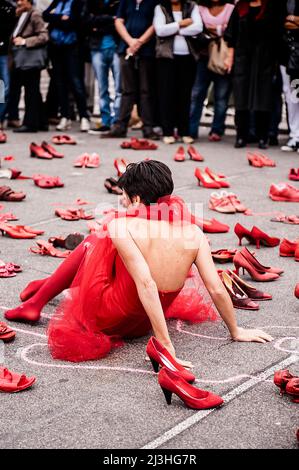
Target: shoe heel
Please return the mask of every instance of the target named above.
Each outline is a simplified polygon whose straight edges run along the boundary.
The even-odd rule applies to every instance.
[[[238,237],[239,241],[238,245],[241,246],[242,246],[242,241],[243,237]]]
[[[158,373],[159,367],[159,363],[157,361],[150,357],[150,360],[152,364],[153,368],[156,373]]]
[[[171,392],[168,390],[162,387],[161,387],[165,397],[167,404],[170,405],[171,403],[172,396],[172,392]]]
[[[260,249],[260,239],[256,239],[256,248],[259,249]]]
[[[35,157],[36,156],[35,152],[31,151],[30,153],[30,157]]]

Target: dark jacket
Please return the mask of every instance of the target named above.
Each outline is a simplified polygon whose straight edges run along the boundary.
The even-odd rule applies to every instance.
[[[82,28],[83,20],[86,14],[86,2],[83,0],[74,0],[72,4],[70,16],[68,20],[62,20],[62,14],[50,13],[50,12],[55,9],[60,2],[60,0],[54,0],[49,6],[43,13],[43,18],[49,25],[48,27],[50,32],[54,29],[58,29],[62,31],[68,32],[75,31],[79,36],[82,32]]]
[[[33,48],[40,47],[44,45],[48,42],[49,37],[48,36],[47,26],[42,17],[42,13],[38,10],[33,7],[29,13],[28,11],[28,16],[22,26],[19,32],[18,31],[18,36],[24,38],[26,42],[26,48]]]
[[[174,40],[175,36],[170,36],[162,37],[156,36],[156,58],[168,58],[172,59],[174,57],[173,50]],[[182,16],[183,19],[191,18],[191,15],[194,7],[198,8],[194,1],[187,0],[183,5]],[[185,36],[186,41],[191,55],[197,60],[199,59],[199,52],[195,45],[194,38]],[[162,2],[160,5],[163,12],[165,16],[167,24],[175,22],[171,9],[166,9]]]
[[[84,20],[84,31],[88,39],[90,48],[95,49],[97,48],[102,37],[106,35],[113,35],[117,44],[119,41],[119,36],[115,30],[114,19],[116,16],[119,4],[119,0],[110,0],[108,4],[103,0],[87,0],[86,13]]]
[[[15,7],[11,3],[6,0],[0,0],[0,55],[7,55],[8,53],[10,37],[13,31],[14,27],[16,23]]]

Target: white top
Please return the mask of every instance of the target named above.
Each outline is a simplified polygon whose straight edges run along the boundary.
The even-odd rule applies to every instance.
[[[166,19],[162,9],[159,4],[155,8],[154,18],[153,23],[157,36],[162,37],[173,36],[175,35],[174,41],[173,52],[176,55],[189,55],[190,53],[186,40],[184,36],[194,36],[202,32],[203,28],[203,23],[197,6],[193,8],[191,15],[191,19],[194,20],[192,24],[184,28],[180,28],[179,23],[182,19],[182,11],[173,11],[173,16],[175,21],[171,23],[166,24]]]

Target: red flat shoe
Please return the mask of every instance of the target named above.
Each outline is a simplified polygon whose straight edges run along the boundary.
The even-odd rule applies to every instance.
[[[135,150],[156,150],[158,147],[158,145],[153,142],[151,142],[146,139],[136,139],[132,141],[131,142],[131,148]]]
[[[66,144],[71,145],[75,145],[78,143],[73,138],[67,135],[57,135],[52,137],[52,143],[53,143],[57,145],[61,145]]]
[[[125,173],[127,165],[130,163],[124,159],[120,158],[114,160],[114,167],[116,168],[118,176],[120,177],[121,176]]]
[[[218,189],[221,187],[219,183],[212,179],[207,173],[202,171],[197,167],[194,174],[198,181],[198,185],[202,184],[204,188],[211,188]]]
[[[280,275],[284,272],[282,269],[274,267],[268,267],[261,264],[254,255],[254,254],[249,251],[246,247],[243,247],[241,251],[242,255],[252,264],[259,270]]]
[[[294,403],[299,403],[299,377],[295,377],[288,381],[288,382],[286,385],[286,390],[285,388],[286,393],[294,397],[293,400]]]
[[[81,155],[74,161],[73,166],[79,168],[84,168],[86,167],[90,157],[88,153],[84,153]]]
[[[239,269],[242,268],[243,270],[243,274],[245,273],[245,269],[248,272],[253,280],[261,282],[266,282],[275,280],[279,278],[279,275],[275,273],[267,272],[260,268],[255,264],[251,262],[244,256],[242,252],[237,252],[233,260],[236,269],[236,273],[239,277]]]
[[[272,295],[264,292],[257,289],[253,286],[246,282],[242,279],[235,273],[231,270],[229,269],[228,268],[227,273],[232,279],[236,281],[239,286],[251,300],[256,301],[263,301],[270,300],[272,299]]]
[[[22,192],[17,192],[13,191],[10,187],[6,186],[0,186],[0,201],[15,202],[19,202],[23,201],[24,198],[25,200],[26,194]]]
[[[4,322],[0,322],[0,340],[1,340],[6,343],[6,342],[10,342],[13,341],[16,335],[16,332],[5,324]]]
[[[259,305],[250,298],[248,296],[242,289],[238,283],[223,270],[219,275],[232,301],[234,308],[246,310],[259,310]]]
[[[229,226],[220,222],[213,218],[214,219],[200,219],[196,217],[195,222],[205,233],[225,233],[229,232],[230,228]]]
[[[256,244],[256,248],[259,249],[261,244],[265,246],[272,247],[278,246],[280,242],[280,239],[276,237],[271,237],[267,234],[254,225],[251,231],[252,236],[254,239]]]
[[[247,152],[247,157],[249,164],[250,165],[254,167],[261,168],[264,166],[262,159],[259,155],[249,152]]]
[[[285,393],[287,384],[292,379],[296,377],[290,373],[289,370],[285,370],[287,369],[283,370],[279,370],[274,373],[274,383],[280,390],[280,394],[282,395]]]
[[[204,161],[204,157],[196,150],[194,146],[189,145],[187,148],[187,152],[189,155],[191,160],[196,161]]]
[[[185,153],[183,146],[180,146],[177,150],[174,156],[174,161],[178,162],[182,162],[186,160]]]
[[[37,174],[32,177],[34,181],[35,185],[43,189],[48,189],[64,187],[64,183],[61,181],[59,177],[55,176],[56,177],[41,174]]]
[[[152,336],[147,343],[146,352],[149,357],[153,367],[154,371],[157,373],[159,369],[159,365],[177,373],[181,377],[186,381],[191,383],[195,381],[195,376],[176,361],[173,357],[168,351],[156,338]]]
[[[299,189],[298,189],[293,186],[286,183],[281,183],[277,184],[273,184],[270,186],[269,195],[270,198],[275,201],[294,202],[299,202]]]
[[[45,141],[43,141],[41,145],[42,148],[54,158],[64,158],[64,154],[60,152],[58,152],[55,148]]]
[[[0,266],[0,278],[8,278],[15,277],[16,275],[16,273],[8,269],[4,266]]]
[[[160,371],[158,377],[158,381],[161,387],[168,405],[170,405],[173,393],[177,395],[184,403],[188,408],[195,409],[206,409],[218,407],[223,404],[223,399],[219,396],[207,391],[199,389],[195,387],[182,378],[179,374],[175,373],[164,367]]]
[[[1,131],[0,132],[0,144],[3,144],[7,142],[7,137],[6,133],[5,133]]]
[[[258,155],[261,159],[262,162],[264,166],[271,167],[275,167],[276,165],[276,163],[268,157],[265,155],[261,153],[258,153]]]
[[[237,250],[219,249],[221,250],[211,251],[212,257],[215,262],[223,263],[232,262],[233,260],[234,255],[236,254]]]
[[[6,368],[2,367],[0,369],[0,392],[13,393],[19,392],[29,388],[35,383],[36,379],[35,377],[28,378],[23,374],[21,375],[10,371]]]
[[[223,190],[221,194],[225,197],[227,197],[237,212],[242,213],[246,211],[247,210],[246,206],[243,205],[237,196],[237,195],[231,192],[229,193],[227,193],[224,191]]]
[[[138,139],[133,137],[131,139],[127,141],[123,141],[120,145],[121,148],[124,149],[131,149],[131,147],[132,143],[136,141]]]
[[[220,213],[225,213],[227,214],[236,213],[236,209],[235,208],[229,199],[222,194],[217,193],[213,192],[210,197],[209,202],[209,209],[216,211]]]
[[[289,172],[288,178],[290,179],[288,180],[299,181],[299,167],[298,169],[296,168],[291,168]]]
[[[237,223],[234,228],[234,231],[237,236],[239,240],[239,246],[242,246],[242,239],[244,238],[250,242],[248,243],[254,243],[255,241],[253,237],[251,232],[239,223]]]
[[[209,176],[210,176],[212,180],[216,181],[220,186],[221,187],[226,188],[230,187],[230,185],[227,181],[226,182],[224,177],[217,174],[211,170],[207,167],[206,166],[205,171]]]
[[[53,157],[49,152],[44,150],[42,147],[37,145],[36,143],[32,142],[30,145],[29,150],[30,148],[30,156],[42,159],[52,159]]]
[[[100,156],[96,153],[95,152],[90,155],[86,165],[87,168],[98,168],[100,165]]]
[[[279,250],[279,253],[281,257],[294,257],[295,255],[296,249],[298,248],[299,244],[299,238],[298,241],[293,242],[289,240],[284,238],[281,242]]]
[[[35,254],[39,254],[43,256],[48,256],[60,258],[64,258],[68,257],[71,252],[70,250],[67,250],[63,252],[62,251],[55,248],[52,244],[48,242],[43,240],[38,240],[40,241],[36,241],[37,247],[32,247],[31,246],[30,251]]]
[[[212,132],[212,133],[209,134],[208,139],[211,142],[220,142],[222,139],[222,137],[218,134]]]

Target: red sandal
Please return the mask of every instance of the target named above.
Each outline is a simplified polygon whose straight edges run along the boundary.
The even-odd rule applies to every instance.
[[[53,143],[57,145],[61,145],[66,144],[71,145],[75,145],[78,143],[73,138],[67,135],[57,135],[52,137],[52,143]]]
[[[4,322],[0,322],[0,340],[2,340],[4,342],[8,342],[12,341],[15,337],[16,336],[16,332],[8,326]]]
[[[10,371],[6,368],[2,367],[0,369],[0,392],[13,393],[19,392],[29,388],[35,383],[36,379],[35,377],[28,378],[23,374],[21,375]]]
[[[71,252],[70,250],[67,250],[63,252],[62,251],[55,248],[52,244],[48,242],[43,240],[38,240],[40,241],[36,241],[37,247],[31,247],[30,250],[32,253],[39,254],[43,256],[50,256],[60,258],[64,258],[68,257]]]

